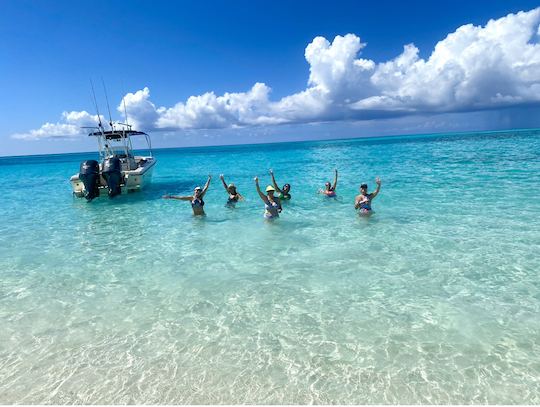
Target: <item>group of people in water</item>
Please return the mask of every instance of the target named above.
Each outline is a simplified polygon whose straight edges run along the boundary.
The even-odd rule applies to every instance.
[[[290,184],[286,183],[280,188],[275,179],[274,172],[270,168],[270,173],[272,184],[267,186],[264,194],[260,187],[258,177],[254,178],[255,186],[259,196],[264,204],[264,218],[268,220],[278,218],[282,209],[281,202],[290,200],[291,196],[290,192],[291,188]],[[192,195],[183,196],[169,195],[162,196],[165,199],[174,199],[179,200],[190,201],[194,215],[205,215],[204,208],[204,197],[209,187],[212,178],[210,174],[204,187],[197,186]],[[381,180],[377,177],[375,180],[377,187],[372,193],[368,193],[368,186],[364,183],[360,185],[360,194],[356,196],[354,206],[361,216],[370,216],[373,211],[371,205],[372,200],[378,195],[381,185]],[[245,199],[237,190],[233,183],[226,184],[223,173],[219,177],[228,196],[226,206],[233,207],[240,201]],[[338,179],[338,172],[335,168],[335,175],[333,183],[325,182],[325,188],[317,191],[327,197],[336,197],[336,191]]]

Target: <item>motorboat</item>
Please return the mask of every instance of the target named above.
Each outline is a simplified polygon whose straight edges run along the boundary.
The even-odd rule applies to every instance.
[[[152,172],[157,160],[152,156],[151,141],[149,135],[143,132],[132,130],[130,125],[119,130],[111,126],[111,130],[105,131],[102,126],[97,127],[88,135],[97,138],[99,150],[99,162],[95,160],[86,160],[80,163],[80,171],[72,176],[70,180],[74,195],[80,198],[85,198],[90,201],[99,196],[107,196],[111,198],[120,194],[125,194],[138,191],[151,183]],[[144,137],[147,143],[149,154],[144,156],[134,154],[131,137]]]

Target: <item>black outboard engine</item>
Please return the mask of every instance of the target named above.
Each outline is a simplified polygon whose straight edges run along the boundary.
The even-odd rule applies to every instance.
[[[97,161],[93,160],[86,160],[88,161],[83,161],[80,165],[79,179],[83,182],[85,190],[84,194],[85,198],[89,201],[99,196],[99,165]]]
[[[108,188],[108,194],[110,198],[115,196],[121,194],[121,187],[120,185],[122,180],[121,165],[121,160],[117,157],[112,157],[105,160],[103,164],[102,174],[107,184]]]

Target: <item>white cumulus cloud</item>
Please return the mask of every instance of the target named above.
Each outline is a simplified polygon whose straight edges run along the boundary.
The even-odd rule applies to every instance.
[[[222,96],[216,96],[212,91],[199,96],[191,96],[185,103],[181,102],[170,108],[161,107],[155,112],[159,115],[154,125],[155,127],[165,129],[192,129],[197,128],[204,129],[266,124],[276,124],[284,122],[269,111],[270,102],[268,97],[271,89],[263,83],[256,83],[248,92],[240,93],[226,93]]]
[[[491,20],[483,27],[470,24],[460,27],[437,44],[427,61],[418,57],[418,49],[412,44],[405,46],[403,53],[391,61],[379,64],[371,79],[378,91],[376,95],[358,100],[352,107],[358,110],[373,110],[390,111],[404,110],[424,113],[429,112],[447,112],[495,108],[529,102],[538,102],[540,97],[540,46],[537,42],[540,17],[540,8],[526,12],[520,12],[495,20]]]
[[[98,115],[92,115],[85,111],[76,111],[66,112],[66,111],[62,113],[62,121],[55,123],[46,123],[38,129],[31,130],[25,133],[17,133],[12,135],[12,137],[17,139],[34,140],[49,138],[70,138],[80,136],[89,132],[81,128],[84,127],[93,127],[98,125]]]
[[[145,129],[149,127],[153,127],[153,123],[157,120],[158,116],[155,105],[150,100],[150,91],[146,86],[144,89],[136,91],[135,93],[127,93],[120,104],[118,105],[117,109],[122,115],[126,110],[128,115],[127,120],[124,116],[124,121],[127,121],[136,128]]]
[[[146,130],[210,129],[347,120],[370,120],[408,115],[476,111],[540,103],[540,7],[527,12],[521,12],[490,21],[484,26],[464,25],[438,42],[427,59],[421,58],[419,49],[413,44],[404,45],[402,53],[391,60],[378,62],[360,57],[367,44],[354,34],[335,37],[332,42],[322,37],[317,37],[305,48],[305,58],[310,68],[305,90],[274,101],[270,100],[271,88],[263,83],[256,83],[247,91],[220,95],[210,92],[191,97],[170,107],[156,105],[150,98],[150,90],[146,88],[124,95],[129,121],[137,128]],[[55,124],[47,123],[39,129],[12,136],[19,138],[65,137],[79,134],[79,123],[98,119],[85,112],[63,113],[63,121]],[[124,106],[121,102],[117,110],[123,114]]]

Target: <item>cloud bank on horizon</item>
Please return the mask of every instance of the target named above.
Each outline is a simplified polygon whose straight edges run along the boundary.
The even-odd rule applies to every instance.
[[[138,129],[155,130],[211,129],[348,120],[370,120],[411,115],[477,111],[540,103],[540,7],[526,12],[523,11],[490,21],[484,26],[464,25],[438,42],[427,60],[420,58],[418,49],[412,44],[405,45],[402,53],[390,61],[377,63],[371,60],[360,58],[361,52],[366,45],[355,34],[337,35],[331,43],[323,37],[317,37],[304,49],[310,72],[306,89],[276,101],[270,99],[271,88],[263,83],[255,83],[248,92],[228,93],[218,96],[211,92],[189,98],[170,107],[157,107],[152,101],[147,87],[132,93],[127,93],[124,98],[130,121]],[[63,112],[60,122],[45,124],[38,129],[12,135],[13,138],[34,140],[43,138],[76,137],[82,133],[81,127],[96,125],[99,118],[84,111]],[[125,108],[121,103],[117,110],[122,114]]]

